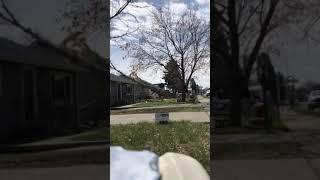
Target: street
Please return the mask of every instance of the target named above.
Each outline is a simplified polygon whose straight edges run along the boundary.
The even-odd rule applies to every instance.
[[[299,159],[279,159],[275,160],[216,160],[212,161],[212,169],[213,179],[222,180],[285,180],[319,180],[320,160],[318,159],[311,160]]]
[[[32,168],[10,169],[0,169],[0,179],[3,180],[105,180],[109,179],[109,165],[79,165],[75,166],[66,167],[44,168]]]
[[[143,114],[136,114],[116,115],[110,115],[110,125],[121,124],[127,124],[143,122],[155,122],[155,113],[147,113]],[[169,119],[172,121],[182,121],[201,122],[210,122],[209,117],[207,113],[205,112],[170,112],[169,115]]]
[[[251,159],[213,160],[212,163],[213,164],[212,169],[215,179],[228,180],[256,179],[263,180],[285,180],[283,179],[298,180],[304,179],[313,180],[320,180],[320,124],[319,117],[306,114],[297,113],[293,111],[282,112],[282,118],[285,125],[292,131],[273,134],[235,134],[215,135],[213,138],[216,143],[224,143],[228,144],[239,143],[247,144],[254,143],[267,144],[292,142],[296,144],[297,150],[295,154],[290,154],[290,158],[268,159]]]

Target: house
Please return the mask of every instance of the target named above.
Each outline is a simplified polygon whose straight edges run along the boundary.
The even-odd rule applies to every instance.
[[[163,92],[164,90],[158,86],[150,83],[146,81],[141,79],[136,73],[132,73],[131,75],[130,73],[130,78],[131,78],[136,82],[135,89],[135,101],[138,102],[145,99],[152,99],[159,98],[159,97]]]
[[[168,90],[168,89],[164,83],[155,83],[157,84],[153,84],[153,85],[158,87],[163,90]]]
[[[161,91],[161,88],[148,82],[143,80],[136,75],[132,74],[128,76],[124,75],[115,75],[111,73],[110,74],[110,105],[111,107],[124,105],[136,103],[146,99],[158,98]]]
[[[135,99],[134,95],[136,82],[128,78],[123,76],[124,75],[118,76],[110,73],[110,105],[111,107],[116,106],[131,104],[135,102],[136,102]]]
[[[23,46],[7,39],[0,38],[0,116],[2,125],[0,127],[0,143],[8,143],[16,140],[20,141],[25,138],[30,139],[63,134],[80,130],[81,125],[90,121],[96,121],[101,118],[104,119],[106,114],[106,74],[103,65],[95,62],[98,59],[92,59],[88,56],[88,62],[81,62],[75,63],[64,56],[47,48],[35,43],[28,47]]]

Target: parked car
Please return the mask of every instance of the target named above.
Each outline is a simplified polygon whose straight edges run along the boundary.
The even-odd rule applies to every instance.
[[[311,92],[308,99],[307,105],[309,110],[313,111],[315,109],[319,107],[320,107],[320,90],[315,90],[311,91]]]
[[[210,97],[210,90],[208,90],[205,95],[207,96],[205,97]]]

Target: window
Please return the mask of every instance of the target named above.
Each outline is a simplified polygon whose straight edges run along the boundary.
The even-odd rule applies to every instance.
[[[58,74],[59,75],[55,75],[54,80],[54,85],[53,83],[54,91],[54,101],[55,105],[60,106],[64,106],[71,103],[72,100],[70,92],[70,84],[71,86],[70,76],[66,75],[62,75]]]

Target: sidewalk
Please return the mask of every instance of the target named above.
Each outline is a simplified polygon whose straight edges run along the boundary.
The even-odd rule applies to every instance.
[[[117,115],[110,115],[110,125],[121,124],[127,124],[143,122],[148,122],[152,123],[155,122],[155,113],[148,113],[144,114],[137,114]],[[201,122],[210,122],[209,118],[206,112],[170,112],[169,115],[169,119],[172,121],[182,121]]]
[[[201,96],[201,95],[196,96],[198,97],[198,100],[202,103],[210,103],[210,98]]]
[[[319,180],[320,159],[309,160],[301,159],[283,159],[281,160],[215,160],[211,163],[213,164],[212,169],[213,179],[220,180]]]

